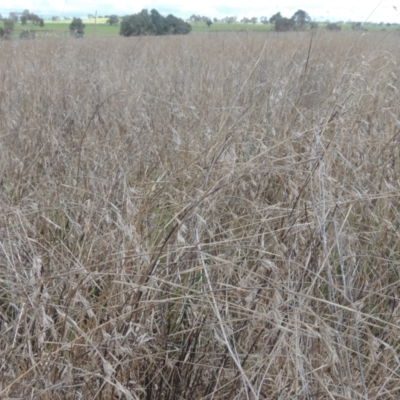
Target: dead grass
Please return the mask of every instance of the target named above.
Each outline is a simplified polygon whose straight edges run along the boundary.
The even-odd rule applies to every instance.
[[[41,40],[1,42],[0,75],[0,398],[39,399],[398,399],[400,395],[400,310],[399,241],[400,51],[397,39],[389,35],[333,34],[321,33],[314,37],[309,55],[310,35],[293,34],[276,37],[246,34],[130,39]]]

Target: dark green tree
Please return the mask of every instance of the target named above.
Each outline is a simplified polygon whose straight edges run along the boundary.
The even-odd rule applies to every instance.
[[[295,26],[295,21],[291,18],[292,19],[285,18],[281,18],[275,21],[275,31],[281,32],[286,31],[294,30]]]
[[[32,21],[32,23],[36,25],[40,24],[40,17],[38,15],[31,13],[30,15],[29,13],[28,20]]]
[[[270,18],[270,23],[273,24],[275,24],[276,21],[283,18],[280,12],[279,12],[275,14]]]
[[[209,28],[212,24],[211,18],[210,20],[209,18],[206,22],[206,23]]]
[[[301,29],[307,23],[311,22],[311,19],[309,15],[304,11],[299,9],[300,10],[296,11],[292,17],[297,27],[298,27]]]
[[[82,38],[84,34],[84,30],[85,26],[80,18],[75,18],[75,16],[69,26],[69,31],[70,29],[71,36],[78,38]]]
[[[168,34],[174,34],[172,35],[181,34],[186,34],[190,32],[191,28],[190,24],[187,23],[181,19],[176,17],[171,14],[166,17],[166,21],[168,32]]]
[[[164,35],[168,33],[168,28],[165,19],[157,10],[153,9],[152,9],[150,13],[151,13],[151,20],[156,30],[156,34],[159,35]]]
[[[117,25],[119,23],[119,19],[117,15],[111,15],[106,22],[111,26],[112,25]]]
[[[341,31],[341,26],[335,23],[329,23],[326,25],[326,29],[332,31]]]
[[[157,10],[153,9],[150,14],[145,8],[139,13],[123,17],[120,29],[120,35],[127,36],[159,35],[174,34],[183,34],[191,32],[191,26],[183,20],[172,15],[168,15],[167,17],[163,17]]]
[[[139,13],[128,16],[123,17],[120,28],[120,35],[127,36],[125,37],[132,36],[138,36],[156,34],[156,29],[152,21],[147,9],[144,9]]]

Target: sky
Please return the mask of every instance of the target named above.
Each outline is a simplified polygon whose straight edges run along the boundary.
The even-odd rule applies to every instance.
[[[26,9],[41,16],[48,17],[55,16],[64,17],[85,17],[89,14],[93,14],[97,11],[98,16],[114,14],[121,16],[138,12],[144,8],[150,10],[154,8],[164,15],[172,14],[185,19],[189,18],[193,13],[212,17],[222,18],[226,16],[251,17],[271,16],[277,12],[281,12],[284,17],[290,17],[299,9],[306,11],[313,20],[323,21],[328,20],[333,21],[348,21],[400,23],[400,0],[337,0],[333,1],[307,0],[301,2],[293,0],[232,0],[228,1],[218,0],[204,0],[197,2],[182,0],[119,0],[115,1],[105,0],[50,0],[15,0],[8,5],[0,5],[0,12],[5,18],[11,11],[21,12]]]

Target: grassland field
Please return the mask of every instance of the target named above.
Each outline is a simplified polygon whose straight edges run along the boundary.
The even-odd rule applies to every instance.
[[[324,32],[269,35],[239,32],[173,37],[120,38],[85,35],[84,41],[68,37],[0,41],[0,336],[0,398],[50,400],[94,399],[193,400],[292,399],[400,399],[400,45],[396,32]]]

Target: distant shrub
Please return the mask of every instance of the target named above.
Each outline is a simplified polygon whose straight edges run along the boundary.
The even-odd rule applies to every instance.
[[[22,39],[35,39],[36,37],[35,31],[25,30],[21,32],[19,36],[21,40]]]
[[[84,34],[84,30],[85,26],[80,18],[76,18],[74,17],[70,25],[69,24],[69,28],[71,35],[72,36],[78,38],[82,38]]]
[[[363,30],[362,23],[360,22],[352,22],[351,25],[352,30],[355,31]]]
[[[119,19],[117,15],[111,15],[106,22],[111,25],[117,25],[119,23]]]
[[[326,25],[326,29],[330,31],[341,31],[341,26],[335,23],[329,23]]]
[[[5,19],[3,22],[4,26],[4,30],[6,35],[11,33],[14,29],[14,21],[11,19]]]

